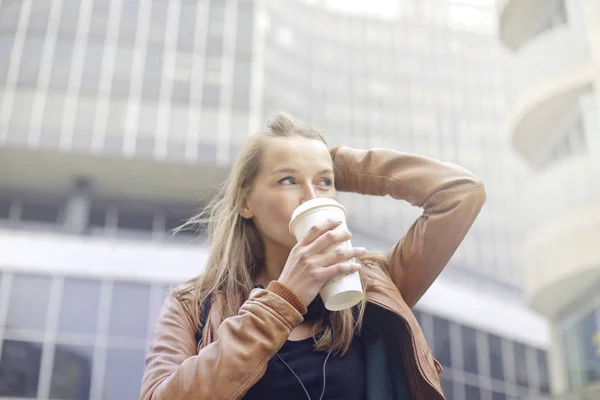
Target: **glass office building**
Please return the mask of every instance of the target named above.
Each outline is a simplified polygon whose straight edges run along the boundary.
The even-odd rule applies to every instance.
[[[524,2],[505,0],[498,3],[500,40],[514,53],[513,69],[510,75],[509,94],[514,106],[507,110],[507,123],[514,150],[534,170],[521,203],[526,212],[528,229],[525,244],[526,292],[532,307],[552,320],[551,369],[553,392],[557,399],[574,400],[600,397],[600,251],[598,245],[600,241],[600,75],[598,67],[600,60],[600,3],[594,0],[566,0]]]
[[[285,110],[322,128],[330,143],[361,147],[387,146],[460,163],[486,179],[489,202],[448,268],[416,308],[435,355],[446,366],[442,376],[448,399],[542,398],[548,390],[546,351],[549,340],[544,320],[520,303],[520,275],[517,268],[518,216],[513,212],[514,192],[519,190],[524,170],[510,150],[498,127],[504,108],[504,57],[494,35],[494,10],[488,3],[446,0],[381,2],[378,15],[359,15],[328,1],[158,0],[0,1],[0,399],[120,399],[137,397],[149,332],[168,288],[201,272],[208,254],[202,233],[167,234],[214,195],[247,134],[259,130],[270,112]],[[343,195],[341,202],[365,216],[349,220],[356,240],[376,249],[387,249],[413,221],[419,211],[383,200]]]

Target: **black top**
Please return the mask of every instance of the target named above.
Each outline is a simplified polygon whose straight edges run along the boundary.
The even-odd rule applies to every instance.
[[[360,337],[355,337],[349,349],[343,357],[336,356],[332,353],[327,362],[326,371],[326,387],[323,399],[332,400],[336,399],[353,400],[364,400],[366,396],[366,389],[363,346]],[[323,383],[323,363],[328,353],[313,351],[314,341],[312,337],[307,339],[298,341],[287,341],[280,350],[278,354],[293,370],[301,380],[313,400],[318,400],[321,394]],[[274,399],[297,400],[307,400],[307,396],[293,373],[274,355],[269,362],[265,374],[247,393],[243,400],[253,400],[258,399],[265,400]]]

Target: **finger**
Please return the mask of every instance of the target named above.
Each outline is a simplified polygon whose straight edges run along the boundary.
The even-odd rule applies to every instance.
[[[349,262],[345,262],[347,263],[342,263],[322,268],[319,273],[321,278],[324,282],[333,278],[355,272],[361,270],[362,265],[358,263]]]
[[[327,267],[337,264],[346,262],[354,258],[363,256],[366,252],[366,248],[358,247],[350,248],[337,248],[331,251],[328,251],[317,257],[315,263],[320,266]]]
[[[319,224],[312,226],[308,232],[305,235],[299,242],[302,246],[307,246],[309,245],[325,233],[334,229],[341,225],[342,221],[340,220],[328,220]]]
[[[338,229],[334,229],[325,232],[316,239],[308,246],[308,250],[311,254],[315,254],[324,253],[330,248],[348,240],[352,239],[352,234],[345,230]]]

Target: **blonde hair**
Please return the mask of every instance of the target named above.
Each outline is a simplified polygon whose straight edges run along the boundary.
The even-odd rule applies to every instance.
[[[297,136],[318,140],[327,145],[325,139],[316,129],[305,124],[296,122],[288,114],[280,113],[269,119],[266,130],[250,136],[237,157],[228,177],[213,200],[199,213],[178,229],[206,224],[210,250],[210,256],[203,274],[189,281],[173,294],[183,303],[190,315],[195,327],[198,325],[203,301],[215,291],[222,291],[225,295],[224,317],[235,316],[253,288],[253,281],[262,266],[264,259],[264,245],[257,229],[251,219],[244,219],[239,214],[243,200],[251,190],[259,170],[265,142],[273,138],[283,138]],[[335,340],[332,344],[332,334],[328,321],[319,321],[313,335],[316,339],[315,351],[327,351],[332,345],[335,352],[345,353],[349,347],[354,334],[360,330],[366,302],[364,300],[352,309],[332,313],[331,320],[335,334]],[[373,255],[360,259],[364,266],[369,266],[374,261],[384,261],[382,257]],[[363,287],[366,293],[368,278],[366,268],[361,271]]]

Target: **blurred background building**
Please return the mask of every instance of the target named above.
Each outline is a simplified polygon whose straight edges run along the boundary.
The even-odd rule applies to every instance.
[[[559,399],[600,399],[600,6],[600,2],[593,0],[568,0],[534,1],[502,0],[498,5],[500,39],[515,53],[514,71],[510,80],[510,107],[507,126],[514,149],[534,170],[530,183],[522,193],[527,216],[522,225],[528,230],[525,245],[526,292],[532,307],[550,318],[552,324],[551,371],[553,391]]]
[[[262,128],[269,114],[283,110],[322,128],[329,143],[360,147],[385,146],[455,162],[472,170],[485,180],[489,199],[476,224],[442,276],[419,303],[416,312],[437,359],[446,367],[441,377],[448,399],[541,399],[550,391],[546,352],[550,340],[544,319],[527,308],[521,297],[523,277],[519,251],[524,223],[516,207],[529,168],[514,153],[500,125],[506,113],[508,61],[496,35],[496,8],[491,0],[272,1],[268,0],[0,0],[0,398],[97,399],[137,398],[148,336],[168,287],[201,273],[208,254],[202,232],[168,233],[212,198],[247,135]],[[388,250],[421,212],[391,199],[341,195],[340,200],[349,208],[351,228],[357,241],[374,249]]]

